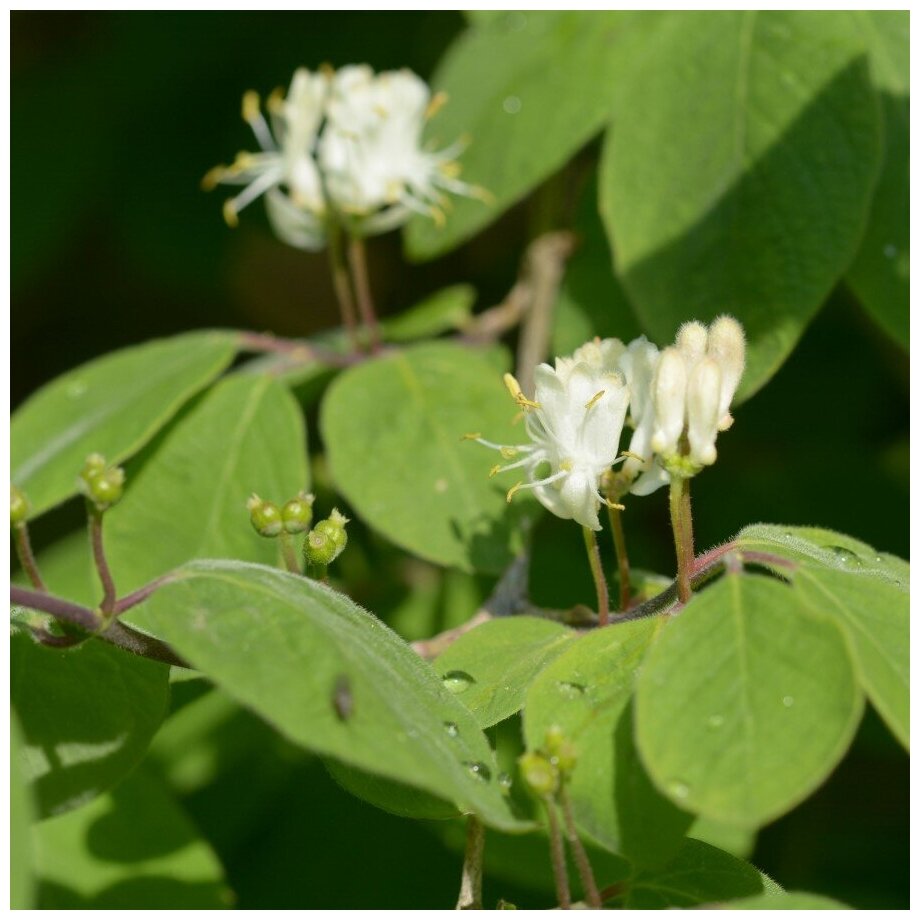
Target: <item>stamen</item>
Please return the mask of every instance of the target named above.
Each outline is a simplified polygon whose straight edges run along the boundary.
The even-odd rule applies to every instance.
[[[506,495],[506,502],[510,504],[514,496],[521,488],[525,487],[525,483],[522,481],[520,481],[510,488]]]
[[[443,211],[437,207],[430,207],[429,213],[435,224],[438,229],[442,229],[446,224],[446,217]]]
[[[449,161],[440,164],[439,169],[442,175],[447,178],[456,179],[461,174],[462,168],[460,163],[456,161]]]
[[[501,464],[495,464],[490,470],[488,476],[489,478],[493,478],[496,474],[502,471],[502,467]]]
[[[525,397],[517,380],[512,374],[507,373],[502,377],[506,387],[512,397],[522,409],[537,409],[541,408],[539,403]]]
[[[263,150],[275,151],[277,148],[268,125],[261,112],[260,103],[260,98],[257,92],[250,90],[244,94],[242,104],[242,117],[250,126]]]
[[[482,436],[480,432],[474,432],[472,433],[467,433],[461,436],[460,441],[466,440],[479,441]]]
[[[620,452],[620,457],[617,459],[625,459],[627,458],[636,460],[643,463],[647,460],[643,457],[629,450],[624,450]]]
[[[569,475],[569,470],[562,470],[541,480],[537,480],[530,482],[519,482],[510,489],[506,496],[506,500],[510,503],[514,494],[523,489],[531,489],[552,483]]]
[[[431,98],[425,111],[425,119],[430,120],[447,103],[448,99],[447,93],[443,91],[439,91]]]
[[[268,95],[266,102],[266,107],[269,112],[273,114],[280,114],[283,112],[284,94],[284,89],[281,87],[277,87]]]
[[[222,213],[225,221],[229,227],[235,228],[239,225],[238,214],[238,210],[235,203],[235,199],[229,199],[224,202]]]
[[[221,164],[214,167],[205,174],[201,181],[201,188],[206,191],[213,190],[220,182],[223,177],[226,173],[227,169],[225,165]]]
[[[252,89],[244,93],[242,99],[242,117],[245,122],[250,123],[259,116],[260,104],[260,99],[258,93]]]
[[[500,449],[501,456],[505,459],[513,459],[518,455],[519,451],[518,447],[508,446],[501,446]]]
[[[601,390],[596,393],[591,398],[585,405],[585,410],[588,410],[600,400],[605,394],[606,390]]]

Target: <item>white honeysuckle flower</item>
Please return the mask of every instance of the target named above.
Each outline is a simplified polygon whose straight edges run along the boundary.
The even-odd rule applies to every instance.
[[[447,98],[441,93],[432,97],[426,83],[408,69],[377,74],[364,65],[341,68],[334,77],[327,108],[327,121],[318,148],[319,162],[332,204],[344,214],[360,218],[358,231],[365,234],[382,232],[404,223],[414,211],[443,221],[444,191],[469,196],[482,196],[482,190],[456,179],[460,168],[455,159],[466,144],[462,140],[439,152],[423,148],[422,139],[425,123]]]
[[[241,152],[231,166],[219,166],[209,172],[202,183],[207,189],[219,184],[244,185],[243,190],[224,204],[224,216],[229,225],[236,226],[240,211],[261,196],[265,195],[267,211],[274,230],[282,240],[299,248],[315,250],[324,246],[326,208],[321,179],[314,158],[317,135],[323,118],[330,77],[325,73],[311,73],[303,67],[295,72],[286,96],[278,89],[268,99],[266,105],[271,124],[264,118],[258,94],[251,90],[243,95],[242,116],[250,126],[261,148],[259,153]]]
[[[599,490],[601,478],[617,459],[618,447],[629,399],[629,390],[616,365],[625,348],[618,339],[589,342],[568,358],[557,358],[555,365],[541,364],[535,370],[535,399],[526,399],[513,375],[505,374],[505,384],[524,413],[525,427],[531,443],[506,447],[483,439],[477,434],[466,437],[499,451],[505,459],[516,461],[504,466],[494,466],[490,474],[521,468],[528,478],[508,490],[508,501],[519,489],[533,489],[539,501],[560,518],[571,519],[592,530],[601,530],[597,508],[607,501]]]
[[[671,475],[691,476],[715,462],[717,454],[715,444],[718,432],[726,430],[733,422],[729,407],[744,370],[745,356],[745,337],[740,323],[731,316],[721,316],[707,328],[699,322],[685,323],[679,331],[674,345],[654,354],[642,338],[630,344],[620,364],[632,392],[631,417],[635,430],[629,451],[645,459],[641,463],[631,457],[624,470],[640,474],[630,489],[633,494],[645,495],[670,482]],[[648,362],[639,369],[639,362],[632,356],[634,350]]]

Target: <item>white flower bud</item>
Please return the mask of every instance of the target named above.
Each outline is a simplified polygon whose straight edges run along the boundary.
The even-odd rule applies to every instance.
[[[731,417],[729,413],[730,404],[744,371],[745,363],[745,335],[742,327],[736,319],[728,315],[717,318],[712,324],[709,332],[708,355],[718,363],[722,374],[719,414],[720,429],[725,431],[731,424]]]
[[[719,365],[715,360],[705,356],[696,366],[691,375],[687,389],[687,433],[691,459],[702,465],[711,465],[716,459],[715,441],[718,430],[722,375]]]
[[[680,328],[677,335],[675,344],[684,356],[687,362],[688,374],[706,352],[708,339],[708,332],[705,325],[696,321],[684,323]]]
[[[677,347],[670,347],[661,352],[653,385],[653,396],[656,420],[656,426],[651,442],[652,449],[659,454],[672,454],[677,452],[679,440],[684,428],[687,384],[687,369],[685,357]]]

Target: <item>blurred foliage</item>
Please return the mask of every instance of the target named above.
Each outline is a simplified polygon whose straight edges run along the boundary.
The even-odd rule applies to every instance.
[[[238,108],[242,91],[286,84],[294,67],[366,61],[377,69],[407,66],[427,78],[465,23],[457,13],[357,12],[222,13],[14,12],[11,17],[12,59],[12,404],[64,370],[118,347],[195,328],[237,326],[303,336],[335,325],[338,319],[324,254],[306,254],[277,244],[257,210],[233,233],[220,220],[220,199],[200,192],[199,178],[225,154],[250,142]],[[459,875],[462,827],[455,822],[421,823],[373,809],[341,790],[322,765],[200,679],[172,684],[173,709],[138,774],[72,817],[88,827],[57,832],[49,821],[35,837],[40,867],[42,835],[50,855],[83,832],[99,844],[99,827],[115,828],[125,851],[113,853],[112,838],[87,851],[99,876],[68,865],[38,888],[41,906],[125,906],[137,892],[120,887],[127,852],[148,868],[145,907],[161,896],[173,906],[217,906],[232,889],[237,907],[450,907]],[[906,283],[874,251],[861,253],[844,285],[836,286],[775,378],[738,410],[736,426],[719,441],[719,465],[693,482],[698,547],[719,543],[756,519],[835,528],[906,558],[909,447],[907,354],[895,344],[907,328],[898,304]],[[630,337],[638,331],[626,291],[610,274],[612,258],[596,208],[597,183],[585,180],[600,158],[592,106],[569,146],[540,166],[539,185],[476,237],[437,262],[406,266],[397,234],[371,241],[369,255],[376,300],[387,317],[458,281],[478,291],[477,310],[499,301],[514,283],[525,244],[539,228],[574,225],[581,240],[560,293],[553,342],[564,352],[594,333]],[[907,888],[907,759],[875,714],[868,709],[853,747],[829,781],[804,803],[760,832],[750,860],[787,887],[827,894],[860,908],[904,908]],[[339,573],[354,597],[411,640],[466,621],[495,579],[439,570],[406,554],[355,521]],[[535,527],[530,591],[536,603],[559,607],[593,599],[589,570],[567,523],[545,515]],[[544,840],[489,835],[485,900],[551,906]],[[881,117],[892,129],[875,207],[901,213],[897,153],[906,106],[899,63],[877,52],[872,77],[887,94]],[[673,570],[665,503],[630,502],[625,513],[633,563],[652,572]],[[75,501],[38,522],[33,537],[41,550],[83,523]],[[62,583],[85,583],[86,545],[70,539],[53,549]],[[313,479],[319,502],[336,502],[322,456],[314,457]],[[295,391],[306,405],[310,443],[320,444],[314,408],[319,385]],[[516,752],[521,744],[520,721],[513,718],[491,730]],[[163,833],[143,850],[137,826],[158,814]],[[151,451],[181,433],[182,415],[159,436]],[[888,33],[867,20],[866,31],[884,51]],[[510,21],[479,13],[482,28],[507,29]],[[489,66],[512,68],[497,45]],[[156,888],[166,870],[185,883]],[[608,855],[606,883],[622,877]],[[552,174],[574,152],[573,168]]]

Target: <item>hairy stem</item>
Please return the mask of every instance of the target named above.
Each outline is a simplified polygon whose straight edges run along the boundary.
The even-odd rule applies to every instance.
[[[592,868],[586,851],[577,831],[572,810],[570,798],[563,784],[559,792],[559,800],[562,810],[568,838],[584,890],[585,900],[592,909],[601,909],[602,903]]]
[[[348,258],[359,311],[362,321],[366,326],[369,332],[371,341],[371,351],[376,352],[380,349],[381,341],[381,336],[372,296],[367,265],[365,244],[363,238],[355,235],[349,238],[348,251]]]
[[[456,907],[457,910],[474,909],[482,909],[482,882],[485,833],[484,825],[473,815],[469,815],[467,819],[467,829],[466,844],[459,896]]]
[[[32,585],[39,591],[47,591],[46,587],[41,576],[33,553],[26,523],[22,522],[14,527],[16,552],[23,569],[26,573]]]
[[[569,885],[563,840],[559,825],[554,803],[551,798],[545,798],[544,803],[547,813],[551,859],[559,909],[571,909],[571,895]]]
[[[170,572],[155,579],[135,591],[116,601],[113,608],[113,614],[118,615],[138,605],[144,601],[150,596],[160,587],[168,582],[174,577],[174,573]]]
[[[357,323],[355,307],[343,251],[341,230],[334,222],[328,229],[328,245],[329,261],[334,290],[343,324],[347,332],[353,352],[361,351],[357,331]]]
[[[286,569],[291,573],[299,575],[302,573],[295,549],[290,534],[283,531],[280,535],[280,543],[283,557]]]
[[[355,356],[340,354],[307,341],[282,338],[263,333],[243,331],[238,334],[238,341],[241,349],[246,351],[276,354],[290,358],[292,362],[303,363],[311,361],[333,367],[347,367],[357,362]]]
[[[619,583],[619,611],[624,612],[629,609],[631,598],[630,566],[627,551],[624,531],[620,509],[608,505],[608,511],[618,569]]]
[[[690,500],[690,479],[672,474],[670,488],[670,510],[677,560],[677,580],[678,598],[682,604],[687,602],[692,595],[691,578],[693,573],[694,547],[691,505]]]
[[[92,506],[89,510],[89,529],[94,561],[103,589],[103,597],[100,604],[101,611],[107,615],[113,613],[116,600],[116,588],[107,561],[104,550],[102,527],[103,513]]]
[[[598,625],[602,627],[607,625],[609,620],[609,597],[608,588],[603,570],[603,566],[595,532],[587,527],[582,527],[585,543],[597,595],[598,611]]]

